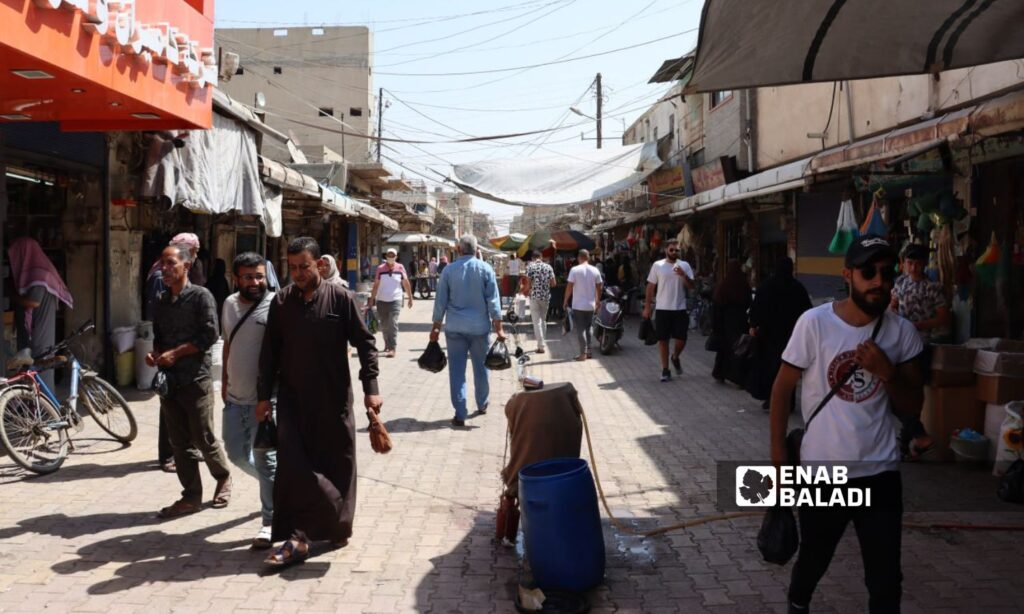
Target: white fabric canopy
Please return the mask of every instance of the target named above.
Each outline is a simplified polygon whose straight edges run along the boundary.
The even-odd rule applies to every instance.
[[[601,149],[581,153],[559,154],[541,158],[488,160],[465,164],[454,165],[450,180],[465,191],[489,199],[514,205],[557,206],[589,203],[609,197],[643,181],[661,165],[655,142]]]

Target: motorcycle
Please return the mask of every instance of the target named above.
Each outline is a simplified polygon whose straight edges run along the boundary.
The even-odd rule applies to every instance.
[[[599,311],[594,318],[593,330],[594,336],[598,343],[601,354],[606,355],[610,354],[618,345],[619,339],[623,336],[624,329],[625,307],[635,289],[624,293],[618,286],[605,287]]]

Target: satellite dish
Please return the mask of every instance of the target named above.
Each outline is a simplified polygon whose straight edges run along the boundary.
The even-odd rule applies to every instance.
[[[266,107],[266,98],[263,92],[256,92],[255,97],[255,107],[262,109]]]

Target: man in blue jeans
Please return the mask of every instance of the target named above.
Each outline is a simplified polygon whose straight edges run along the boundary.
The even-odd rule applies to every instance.
[[[266,328],[270,303],[274,294],[268,291],[265,258],[253,252],[245,252],[237,256],[232,264],[237,292],[226,299],[222,315],[223,338],[222,397],[224,401],[222,436],[228,457],[232,463],[259,481],[262,516],[261,528],[252,545],[253,549],[267,549],[271,547],[271,528],[273,517],[273,486],[277,463],[275,450],[252,450],[258,424],[255,415],[260,350]]]
[[[444,269],[439,280],[433,314],[433,325],[430,335],[430,341],[437,341],[446,316],[445,332],[448,352],[451,398],[455,413],[452,423],[453,427],[464,427],[467,414],[467,396],[466,371],[467,355],[471,358],[473,366],[475,397],[478,413],[486,413],[489,396],[489,383],[485,360],[492,326],[499,340],[505,340],[502,328],[499,292],[493,267],[476,257],[477,239],[469,234],[459,239],[460,257]]]

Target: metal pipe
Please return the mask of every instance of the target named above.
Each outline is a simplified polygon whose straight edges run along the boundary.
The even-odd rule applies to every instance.
[[[103,373],[108,380],[114,375],[114,361],[112,341],[110,336],[112,329],[112,294],[111,287],[112,281],[111,234],[110,230],[111,216],[111,194],[110,176],[111,134],[104,135],[105,151],[103,169],[101,177],[103,230],[103,246],[102,250],[104,299],[103,306],[103,321],[104,327],[103,334],[104,360]]]
[[[847,112],[848,120],[848,143],[852,144],[854,141],[854,124],[853,113],[852,96],[850,82],[846,81],[844,84],[848,113]]]
[[[753,137],[753,121],[751,115],[751,103],[752,89],[747,89],[745,92],[746,136],[748,172],[754,174],[754,168],[753,147],[752,143]]]

